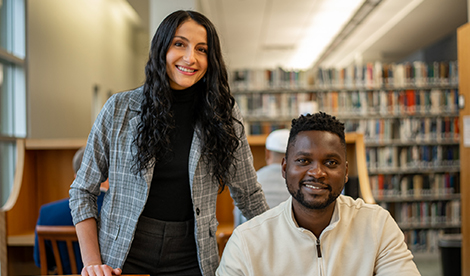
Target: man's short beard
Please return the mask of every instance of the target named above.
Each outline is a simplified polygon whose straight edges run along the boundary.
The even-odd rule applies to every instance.
[[[333,194],[330,190],[327,201],[323,202],[307,202],[304,197],[304,194],[302,193],[300,188],[296,191],[291,190],[288,185],[288,190],[292,197],[297,201],[303,206],[309,209],[315,210],[319,210],[324,209],[330,205],[332,203],[338,198],[340,194]]]

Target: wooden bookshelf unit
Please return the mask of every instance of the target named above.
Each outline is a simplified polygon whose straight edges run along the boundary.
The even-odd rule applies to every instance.
[[[12,191],[6,203],[0,210],[0,220],[4,223],[0,223],[0,255],[2,275],[40,275],[40,270],[34,264],[33,258],[34,232],[41,205],[50,202],[68,197],[69,186],[73,182],[74,176],[72,162],[73,156],[78,149],[86,144],[86,139],[49,139],[45,140],[37,139],[18,139],[16,142],[17,156],[16,169]]]
[[[459,72],[460,71],[459,93],[463,96],[466,101],[465,106],[460,109],[460,126],[463,134],[460,139],[461,177],[461,208],[462,224],[461,228],[462,238],[462,259],[462,276],[470,276],[470,253],[470,169],[470,147],[464,143],[464,139],[470,139],[468,131],[470,129],[465,129],[463,120],[470,117],[470,80],[468,77],[470,74],[470,22],[458,28],[457,32]]]

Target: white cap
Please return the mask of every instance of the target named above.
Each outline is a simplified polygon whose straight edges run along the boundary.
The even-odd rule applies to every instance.
[[[281,129],[271,132],[267,137],[265,145],[266,149],[277,152],[284,153],[286,152],[287,145],[290,131],[287,129]]]

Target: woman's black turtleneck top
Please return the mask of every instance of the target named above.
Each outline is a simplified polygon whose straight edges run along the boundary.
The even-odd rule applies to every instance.
[[[197,91],[197,84],[191,87],[183,90],[172,90],[174,97],[171,109],[175,122],[176,129],[172,133],[170,141],[171,152],[164,156],[155,166],[148,199],[142,215],[152,218],[164,221],[186,221],[194,218],[188,168],[189,156],[194,130],[194,126],[195,118],[194,114]]]

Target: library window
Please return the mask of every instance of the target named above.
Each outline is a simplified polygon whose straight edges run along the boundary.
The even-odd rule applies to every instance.
[[[4,0],[0,2],[0,207],[4,206],[7,201],[12,189],[16,162],[16,139],[26,137],[27,133],[26,87],[25,66],[25,0]]]

